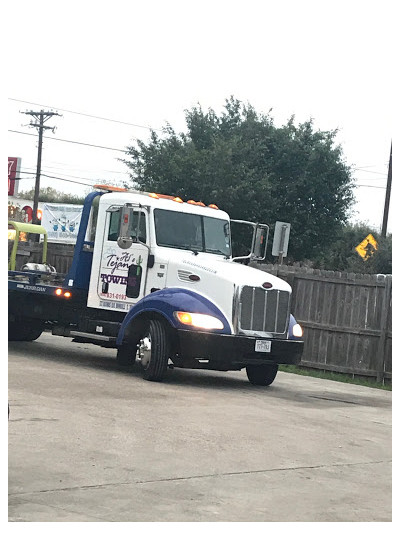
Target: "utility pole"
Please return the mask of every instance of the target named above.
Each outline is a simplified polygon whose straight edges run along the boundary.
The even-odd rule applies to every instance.
[[[391,193],[392,173],[392,143],[391,143],[389,163],[388,170],[388,174],[386,192],[384,210],[382,226],[381,237],[386,238],[388,218],[390,198]]]
[[[54,134],[54,127],[46,126],[44,125],[51,117],[56,116],[61,116],[58,112],[40,110],[40,112],[32,111],[27,111],[23,114],[30,115],[36,121],[29,124],[29,125],[38,129],[39,135],[38,147],[37,164],[34,197],[33,203],[33,207],[32,224],[38,224],[39,220],[37,215],[38,207],[38,203],[40,188],[41,163],[42,155],[43,131],[47,129],[51,129]]]

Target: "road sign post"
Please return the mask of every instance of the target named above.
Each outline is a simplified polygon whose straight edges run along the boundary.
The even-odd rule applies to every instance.
[[[272,255],[279,257],[278,261],[281,266],[283,263],[283,257],[286,257],[288,248],[290,229],[291,225],[289,223],[277,221],[275,225],[274,236],[272,251]]]

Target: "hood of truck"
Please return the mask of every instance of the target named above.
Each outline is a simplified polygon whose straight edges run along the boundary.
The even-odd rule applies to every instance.
[[[198,293],[210,300],[223,312],[233,331],[235,299],[239,288],[246,286],[262,288],[263,283],[268,282],[272,285],[271,290],[284,291],[291,294],[291,286],[284,281],[264,271],[225,259],[216,255],[201,253],[196,255],[189,251],[174,250],[174,253],[168,253],[166,280],[166,287],[181,287]]]
[[[213,278],[226,281],[237,286],[249,285],[250,286],[262,286],[263,283],[268,282],[272,284],[272,288],[291,292],[291,288],[289,284],[281,279],[260,269],[255,268],[218,257],[215,259],[208,254],[199,253],[198,255],[191,254],[181,258],[177,261],[170,261],[170,266],[171,270],[177,269],[177,277],[182,279],[182,271],[190,272],[190,274],[199,276],[200,280],[205,279],[209,280]]]

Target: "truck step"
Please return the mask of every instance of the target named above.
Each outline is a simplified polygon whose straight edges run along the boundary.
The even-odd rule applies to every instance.
[[[84,338],[96,340],[110,342],[114,342],[116,341],[116,337],[97,334],[77,331],[70,331],[68,336],[78,337],[82,337]]]

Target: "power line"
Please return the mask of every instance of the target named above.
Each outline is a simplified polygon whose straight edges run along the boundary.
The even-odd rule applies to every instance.
[[[100,172],[104,173],[121,174],[128,176],[130,171],[117,171],[113,170],[99,169],[76,167],[72,167],[69,165],[62,162],[55,161],[48,161],[61,166],[44,165],[43,168],[47,170],[48,169],[53,170],[53,169],[57,170],[62,170],[84,172],[94,172],[98,173]],[[24,167],[27,168],[32,168],[30,167]]]
[[[104,149],[121,152],[125,154],[126,154],[126,151],[124,150],[108,147],[81,142],[63,139],[58,138],[54,137],[46,137],[46,139],[59,141],[88,146],[97,148]],[[25,132],[23,132],[15,130],[8,130],[9,132],[27,135],[35,135]]]
[[[13,98],[7,98],[10,100],[17,102],[44,107],[51,107],[62,111],[83,116],[116,123],[129,126],[137,127],[150,130],[162,132],[164,130],[148,127],[150,126],[145,126],[127,122],[117,120],[104,117],[96,116],[84,113],[74,111],[60,108],[53,106],[43,106],[43,104],[34,103],[21,100]]]
[[[387,179],[385,178],[366,178],[360,177],[356,179],[358,180],[357,181],[361,180],[364,181],[379,181]]]
[[[57,176],[62,176],[84,180],[85,180],[91,183],[96,183],[96,178],[87,178],[78,176],[74,176],[57,173],[58,175],[50,176],[43,173],[41,173],[42,176],[51,177],[51,178],[60,179],[62,179]],[[19,174],[33,174],[33,172],[25,171],[20,171],[16,173]],[[29,168],[31,167],[27,167],[25,168]],[[24,178],[23,178],[21,179],[26,179]]]
[[[364,169],[359,167],[360,168],[355,168],[354,170],[356,171],[376,174],[383,175],[386,177],[386,174],[385,173],[373,171],[365,170]]]
[[[369,185],[355,184],[355,187],[365,187],[370,188],[385,189],[385,187],[375,186]]]
[[[95,179],[99,179],[97,178],[86,178],[82,176],[78,176],[74,175],[66,174],[62,172],[59,172],[57,168],[49,166],[42,166],[43,170],[46,171],[50,170],[53,174],[60,176],[64,176],[69,177],[80,179],[90,179],[88,180]],[[122,174],[127,178],[129,178],[129,174],[127,173],[119,172]],[[25,169],[32,170],[32,167],[26,166],[27,167],[22,167]],[[54,172],[54,170],[51,170],[55,168],[56,172]],[[99,171],[91,171],[94,172],[101,172]],[[108,171],[102,171],[105,172],[110,172]]]
[[[41,173],[41,177],[46,177],[52,179],[57,179],[57,180],[69,182],[81,185],[87,186],[94,185],[96,184],[98,180],[91,180],[90,182],[84,183],[63,178],[55,176],[48,175],[43,173]],[[31,176],[33,177],[26,177],[20,178],[22,177],[16,177],[15,180],[35,179],[35,177]],[[27,174],[36,174],[33,172],[21,171],[18,173]],[[80,178],[83,179],[87,179],[85,178]]]

